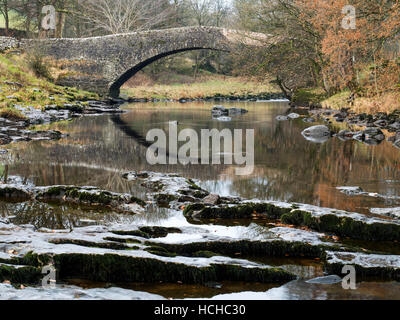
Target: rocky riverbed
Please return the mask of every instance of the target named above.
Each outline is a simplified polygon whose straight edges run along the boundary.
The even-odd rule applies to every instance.
[[[171,99],[149,98],[130,98],[127,96],[123,97],[126,98],[128,102],[133,103],[145,103],[150,102],[154,103],[159,102],[178,102],[183,104],[192,102],[211,101],[216,102],[243,101],[262,101],[286,99],[285,95],[282,93],[264,93],[260,94],[253,94],[239,95],[233,94],[229,95],[217,94],[212,96],[208,96],[201,98],[187,98],[183,97],[179,99]]]
[[[126,184],[133,187],[121,192],[91,179],[65,182],[56,180],[63,185],[50,185],[30,174],[26,176],[8,176],[0,186],[0,200],[2,208],[0,219],[0,282],[4,282],[1,298],[48,296],[50,291],[41,288],[43,266],[53,266],[57,271],[54,298],[93,299],[123,297],[134,299],[156,299],[170,296],[166,288],[176,286],[176,291],[206,290],[195,297],[211,296],[232,298],[242,296],[233,292],[270,290],[265,294],[248,293],[247,297],[272,297],[283,291],[297,295],[299,290],[320,290],[321,286],[329,286],[331,291],[339,290],[343,266],[350,264],[356,266],[358,284],[362,286],[373,281],[398,281],[400,256],[398,208],[376,208],[364,213],[327,208],[289,201],[271,201],[234,196],[207,191],[203,184],[187,175],[146,171],[119,170],[117,165],[107,162],[102,165],[107,166]],[[302,128],[294,133],[305,143],[299,134],[308,123],[322,125],[318,130],[331,140],[333,133],[329,123],[319,124],[319,120],[297,110],[291,110],[280,121],[296,121]],[[358,187],[339,187],[338,192],[346,197],[384,197],[388,195],[365,191]],[[86,145],[99,147],[105,159],[112,154],[127,151],[111,140],[112,152],[104,148],[104,136],[99,134],[99,143],[86,140]],[[86,114],[99,114],[103,111],[120,112],[117,102],[108,108],[106,103],[90,102],[95,109],[75,113],[78,118]],[[47,148],[51,143],[56,153],[62,153],[57,144],[43,141],[26,145]],[[108,133],[113,132],[109,119],[105,117],[99,126]],[[93,129],[87,129],[86,120],[94,122],[103,117],[89,118],[83,118],[84,137]],[[68,147],[68,161],[77,159],[75,152],[66,144],[60,148]],[[245,114],[241,106],[236,122],[250,115],[255,109]],[[316,135],[310,128],[304,135],[307,139]],[[75,149],[81,154],[83,149],[78,144]],[[86,164],[96,167],[89,157]],[[174,293],[174,297],[184,298],[183,294]],[[121,288],[140,288],[129,291]],[[92,182],[103,187],[90,186]],[[203,114],[210,118],[209,110]]]
[[[6,145],[15,142],[38,140],[57,140],[65,136],[61,132],[52,130],[40,131],[42,130],[31,130],[30,127],[38,125],[44,125],[61,121],[69,121],[78,117],[92,115],[123,113],[119,106],[125,102],[122,100],[107,100],[105,101],[79,101],[72,103],[65,103],[61,105],[46,105],[42,110],[30,106],[24,107],[14,103],[13,108],[21,113],[24,119],[10,119],[0,118],[0,145]]]
[[[145,197],[140,199],[131,194],[118,194],[93,187],[59,186],[38,187],[31,184],[20,183],[14,178],[15,183],[1,185],[0,196],[1,201],[11,201],[15,207],[34,202],[44,203],[39,214],[45,217],[48,213],[46,204],[70,206],[77,205],[92,209],[101,208],[99,215],[109,212],[121,217],[132,216],[131,220],[98,221],[92,225],[55,229],[35,226],[34,222],[20,224],[11,216],[0,218],[0,281],[18,286],[38,286],[43,276],[41,272],[44,266],[51,265],[57,270],[57,281],[61,284],[71,279],[83,279],[105,283],[156,282],[196,284],[217,286],[224,281],[240,281],[260,283],[285,283],[302,277],[298,270],[257,261],[264,258],[298,259],[317,260],[326,275],[342,275],[342,267],[350,264],[356,267],[359,279],[400,280],[400,251],[375,249],[376,243],[390,241],[397,243],[400,239],[400,221],[394,216],[385,218],[323,208],[302,204],[252,200],[210,194],[201,188],[192,180],[173,174],[163,174],[151,172],[130,172],[122,174],[125,179],[139,183],[145,190]],[[166,217],[163,224],[144,224],[141,218],[153,210],[165,210]],[[230,227],[219,225],[223,220],[248,221],[247,225]],[[103,296],[104,291],[81,291],[83,297]],[[17,294],[7,286],[7,294],[11,296]],[[359,245],[350,244],[349,240],[360,240]],[[66,286],[66,296],[72,294]]]
[[[337,110],[318,108],[300,108],[302,114],[294,112],[296,108],[292,109],[288,115],[282,115],[277,117],[277,121],[287,121],[301,118],[303,122],[312,124],[315,122],[322,122],[326,124],[314,125],[303,131],[303,136],[308,140],[317,143],[323,143],[327,141],[332,137],[336,137],[344,141],[351,140],[355,140],[368,145],[377,145],[386,140],[392,143],[393,146],[400,149],[400,111],[396,111],[390,114],[382,113],[378,113],[374,115],[365,114],[358,114],[351,112],[349,108],[345,108],[341,110]],[[335,124],[344,124],[347,128],[341,130],[331,129],[330,126]],[[305,109],[307,113],[304,114]]]

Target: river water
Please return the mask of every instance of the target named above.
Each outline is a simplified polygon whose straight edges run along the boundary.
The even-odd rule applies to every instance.
[[[227,107],[240,107],[249,110],[247,114],[233,118],[232,122],[220,122],[212,119],[211,113],[212,103],[186,103],[133,104],[126,107],[128,112],[118,117],[124,121],[124,126],[118,121],[113,121],[111,116],[85,117],[69,123],[55,124],[51,127],[69,133],[71,137],[55,142],[33,142],[16,144],[11,147],[19,160],[10,166],[9,174],[23,176],[38,185],[60,184],[93,185],[119,192],[128,192],[128,184],[118,177],[121,171],[132,171],[147,170],[163,172],[176,172],[201,181],[200,185],[210,191],[223,195],[234,195],[242,197],[305,203],[320,206],[366,213],[373,207],[387,207],[396,206],[400,201],[395,198],[400,192],[400,151],[385,141],[380,146],[369,146],[353,141],[344,142],[334,137],[324,144],[311,143],[303,138],[300,132],[311,125],[299,120],[280,122],[275,120],[276,116],[286,113],[289,109],[287,102],[247,102],[245,103],[225,103]],[[168,130],[168,121],[179,121],[178,129],[192,128],[196,130],[216,128],[220,130],[224,128],[235,129],[255,129],[255,169],[251,176],[236,176],[233,165],[149,165],[146,160],[146,148],[126,132],[125,126],[144,138],[150,129],[156,128]],[[385,197],[373,197],[369,196],[349,197],[335,188],[343,186],[359,186],[366,192],[379,194]]]
[[[115,192],[130,192],[140,197],[145,192],[138,186],[121,178],[121,173],[129,171],[140,171],[175,172],[197,180],[199,185],[211,192],[223,195],[232,195],[250,199],[262,199],[304,203],[368,214],[371,208],[400,207],[400,201],[400,151],[385,141],[377,146],[368,146],[355,141],[342,141],[334,137],[323,144],[306,141],[300,132],[311,125],[299,119],[287,121],[277,121],[276,116],[288,113],[290,109],[287,102],[237,102],[223,103],[227,107],[247,108],[249,113],[235,117],[229,122],[222,122],[212,118],[211,111],[213,104],[209,102],[181,103],[132,104],[125,106],[126,113],[116,116],[84,117],[73,121],[53,124],[50,128],[69,133],[69,137],[56,141],[41,141],[14,144],[9,148],[14,159],[1,167],[3,178],[19,176],[27,183],[38,185],[68,185],[95,186]],[[179,130],[190,128],[198,132],[202,129],[255,129],[255,171],[250,176],[236,176],[234,165],[149,165],[146,159],[147,148],[142,141],[149,130],[154,128],[168,130],[169,121],[177,121]],[[319,299],[400,298],[400,286],[396,283],[361,283],[357,292],[346,292],[338,285],[310,285],[300,280],[279,288],[225,283],[223,291],[195,286],[159,285],[131,285],[129,289],[137,289],[170,297],[184,298],[188,297],[205,298],[240,292],[237,296],[222,296],[223,298],[298,299]],[[22,206],[1,202],[2,216],[13,216],[16,224],[32,223],[38,227],[61,228],[83,226],[99,219],[97,212],[80,208],[63,207],[46,204],[44,208],[38,208],[33,205]],[[323,274],[319,262],[303,261],[279,262],[275,265],[297,268],[297,273],[306,273],[305,279]],[[368,193],[350,196],[336,189],[343,186],[358,186]],[[150,223],[169,219],[162,213],[156,212],[145,219]],[[116,215],[106,214],[101,216],[102,222],[126,219]],[[89,288],[103,286],[76,280],[74,284]]]

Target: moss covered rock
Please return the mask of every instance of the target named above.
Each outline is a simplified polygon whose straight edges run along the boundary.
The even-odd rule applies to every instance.
[[[76,278],[86,279],[94,281],[107,282],[166,282],[175,283],[179,281],[184,283],[203,284],[210,281],[240,281],[270,283],[284,283],[296,278],[295,276],[281,269],[273,268],[256,268],[258,267],[247,268],[242,266],[218,264],[212,264],[208,266],[200,267],[148,258],[140,258],[123,256],[111,254],[98,255],[78,254],[61,254],[54,257],[55,265],[61,279]]]
[[[40,268],[29,266],[17,266],[0,264],[0,282],[9,281],[13,284],[39,284],[43,276]]]

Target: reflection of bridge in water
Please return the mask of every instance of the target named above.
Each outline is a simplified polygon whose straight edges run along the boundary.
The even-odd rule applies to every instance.
[[[73,139],[40,143],[17,144],[16,152],[20,160],[11,166],[10,174],[21,174],[26,177],[34,177],[34,183],[41,185],[63,184],[86,185],[93,185],[119,192],[129,192],[129,187],[125,180],[120,178],[121,174],[128,171],[151,171],[175,173],[180,173],[187,177],[208,180],[213,179],[226,170],[227,166],[221,165],[208,166],[198,165],[183,166],[179,165],[149,165],[146,159],[147,148],[150,145],[139,131],[132,128],[128,123],[119,117],[87,117],[73,123],[69,126],[69,131]]]

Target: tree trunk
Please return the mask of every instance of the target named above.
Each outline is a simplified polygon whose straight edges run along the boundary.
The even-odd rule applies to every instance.
[[[195,81],[197,78],[198,73],[199,69],[200,57],[199,58],[200,53],[196,53],[195,65],[194,76]]]
[[[331,88],[328,83],[325,73],[325,72],[322,71],[322,79],[324,91],[329,95],[331,94]]]
[[[5,16],[5,33],[7,37],[9,34],[9,20],[8,9],[6,9]]]
[[[7,184],[8,180],[9,169],[9,165],[5,165],[4,172],[4,183]]]
[[[65,27],[66,14],[63,12],[58,12],[57,15],[56,29],[55,36],[57,38],[61,38],[63,37],[64,25]]]
[[[277,78],[277,82],[280,88],[284,94],[285,96],[288,100],[292,100],[292,95],[293,97],[291,90],[285,86],[282,80],[278,77]]]
[[[5,21],[5,35],[8,36],[9,36],[9,14],[8,1],[3,1],[3,9],[2,7],[3,14]]]

